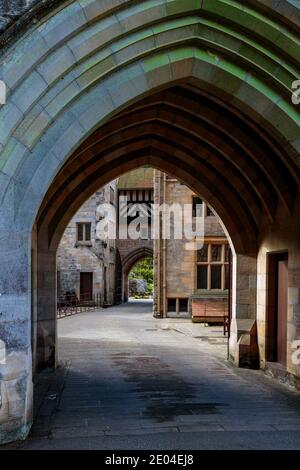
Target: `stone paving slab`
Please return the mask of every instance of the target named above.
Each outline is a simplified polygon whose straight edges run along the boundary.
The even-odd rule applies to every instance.
[[[187,449],[191,448],[208,449],[269,449],[300,449],[300,394],[274,381],[258,371],[237,369],[226,361],[226,342],[222,334],[217,345],[208,340],[203,341],[203,335],[221,335],[217,327],[206,328],[201,325],[175,319],[159,320],[152,318],[151,305],[135,303],[93,312],[88,312],[58,320],[60,367],[54,374],[44,373],[39,376],[36,385],[35,414],[36,418],[29,437],[25,442],[14,444],[12,448],[37,449]]]

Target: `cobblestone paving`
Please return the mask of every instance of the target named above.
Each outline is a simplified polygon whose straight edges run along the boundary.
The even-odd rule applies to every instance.
[[[262,372],[237,369],[226,362],[226,341],[222,335],[222,328],[194,325],[188,320],[159,320],[152,317],[150,303],[135,303],[113,308],[90,312],[59,320],[59,348],[61,365],[55,374],[44,373],[40,375],[36,390],[36,419],[29,438],[15,447],[29,449],[189,449],[193,448],[208,449],[267,449],[300,448],[300,395],[284,386],[265,376]]]

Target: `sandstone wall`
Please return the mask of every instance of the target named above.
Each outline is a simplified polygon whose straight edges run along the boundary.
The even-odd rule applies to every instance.
[[[114,204],[116,207],[117,199],[117,182],[114,181],[95,193],[90,199],[88,199],[72,219],[66,229],[60,243],[57,254],[58,286],[58,297],[63,297],[67,291],[75,291],[79,299],[80,293],[80,272],[93,272],[93,295],[99,295],[103,304],[105,296],[105,283],[104,279],[106,267],[106,273],[107,303],[114,303],[115,285],[116,241],[111,239],[106,241],[98,239],[96,229],[98,220],[96,212],[99,205],[103,203],[110,203],[111,197],[111,187],[114,192]],[[77,222],[87,222],[91,223],[91,243],[84,245],[77,243]]]

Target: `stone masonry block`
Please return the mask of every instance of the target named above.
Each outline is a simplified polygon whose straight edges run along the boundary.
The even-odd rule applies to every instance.
[[[24,145],[30,149],[34,148],[35,145],[39,140],[45,131],[51,121],[51,117],[44,111],[41,111],[35,119],[31,123],[28,128],[20,138],[20,140]],[[17,136],[17,132],[15,135]]]
[[[89,21],[94,20],[101,16],[105,13],[113,10],[124,3],[124,0],[101,0],[101,3],[97,0],[78,0],[78,2],[81,6],[86,16]]]
[[[39,25],[38,31],[49,47],[53,47],[60,42],[64,41],[85,24],[87,20],[81,7],[76,0],[68,6],[61,10],[54,16],[40,26]]]
[[[165,17],[166,11],[164,3],[159,0],[152,0],[145,3],[144,2],[140,3],[140,2],[134,4],[130,7],[122,10],[116,13],[117,18],[120,23],[122,29],[124,33],[130,31],[135,28],[141,27],[145,27],[148,23],[152,23]]]
[[[20,109],[19,109],[14,103],[10,102],[0,108],[0,120],[1,124],[0,129],[0,143],[5,144],[9,135],[17,125],[20,120],[22,119],[23,115]]]
[[[8,86],[12,89],[16,87],[18,83],[22,83],[25,78],[36,62],[38,62],[47,52],[47,45],[43,38],[36,29],[31,34],[21,38],[15,45],[15,49],[8,51],[7,55],[3,58],[0,69],[0,79],[3,79]],[[13,60],[11,59],[13,54]]]
[[[106,43],[110,42],[111,38],[116,38],[123,33],[120,25],[117,20],[117,18],[113,16],[114,17],[105,18],[88,29],[83,31],[68,41],[68,46],[71,50],[74,56],[78,62],[85,59],[87,56],[91,56],[106,48]]]
[[[138,56],[139,54],[143,54],[145,50],[149,50],[155,47],[154,37],[151,37],[137,42],[136,43],[121,49],[114,54],[114,59],[117,64],[121,64],[129,60]]]
[[[114,103],[116,109],[126,103],[129,104],[131,100],[132,100],[143,93],[145,93],[149,90],[149,86],[140,64],[130,66],[118,75],[113,75],[105,82],[105,86],[107,89]]]
[[[99,94],[93,93],[94,96],[97,96],[97,99],[79,115],[78,120],[83,128],[88,131],[99,123],[108,115],[113,112],[114,106],[111,98],[109,94],[105,93]]]
[[[47,57],[47,59],[37,66],[37,70],[42,77],[48,85],[52,84],[53,82],[57,80],[62,76],[70,69],[74,66],[76,60],[68,46],[63,46]]]
[[[27,318],[26,320],[20,320],[4,322],[0,322],[0,337],[4,342],[6,346],[6,350],[9,352],[11,350],[25,349],[29,347],[31,343],[30,332],[31,324],[30,326],[30,322]]]
[[[81,90],[79,85],[75,80],[69,84],[55,96],[55,98],[50,101],[45,108],[45,111],[53,118],[62,111],[62,109],[67,107],[71,101],[75,100],[79,94]]]
[[[21,143],[17,139],[11,138],[4,151],[0,153],[0,169],[3,163],[3,172],[9,176],[13,176],[16,171],[18,166],[28,152],[28,149]],[[0,198],[1,200],[1,195]]]
[[[46,81],[42,78],[40,74],[34,71],[33,71],[25,81],[20,85],[16,91],[11,97],[11,99],[22,112],[25,113],[45,91],[47,87]]]
[[[78,145],[78,142],[82,140],[85,134],[84,129],[78,121],[74,119],[73,123],[62,133],[60,138],[53,144],[51,151],[56,157],[59,162],[63,161],[66,156],[70,154],[73,149]],[[53,162],[53,169],[55,172],[55,162]]]
[[[191,11],[194,12],[198,10],[200,13],[202,6],[202,1],[200,0],[167,0],[166,4],[167,12],[168,15],[176,15],[184,13]]]

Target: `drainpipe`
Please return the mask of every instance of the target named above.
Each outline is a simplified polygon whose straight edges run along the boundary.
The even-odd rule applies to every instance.
[[[167,316],[167,300],[166,302],[167,294],[167,252],[166,254],[167,246],[167,242],[164,236],[163,241],[163,317],[166,318]],[[166,204],[166,179],[167,177],[165,173],[163,175],[163,203]],[[165,226],[166,222],[166,218],[164,213],[163,215],[163,226]],[[165,231],[166,230],[163,230],[163,235]]]
[[[158,253],[158,271],[157,275],[158,295],[158,314],[161,315],[162,311],[161,312],[162,307],[161,296],[161,242],[160,235],[161,237],[160,224],[160,216],[159,214],[158,221],[158,237],[157,241]],[[161,198],[161,175],[159,171],[158,174],[158,180],[157,178],[158,189],[157,193],[158,197],[158,204],[160,204]]]
[[[154,313],[156,317],[161,317],[161,251],[160,228],[160,216],[158,220],[154,220],[153,223],[158,224],[157,231],[158,229],[158,237],[153,240],[156,248],[155,252],[156,260],[156,270],[155,275],[156,293],[155,291],[156,299],[156,310]],[[158,170],[154,170],[154,203],[158,205],[160,204],[161,180],[160,173]]]
[[[227,335],[228,333],[227,344],[227,360],[231,359],[230,358],[230,352],[229,348],[230,334],[231,323],[232,313],[232,252],[230,247],[229,252],[229,272],[228,274],[229,278],[229,282],[228,303],[228,330]]]

